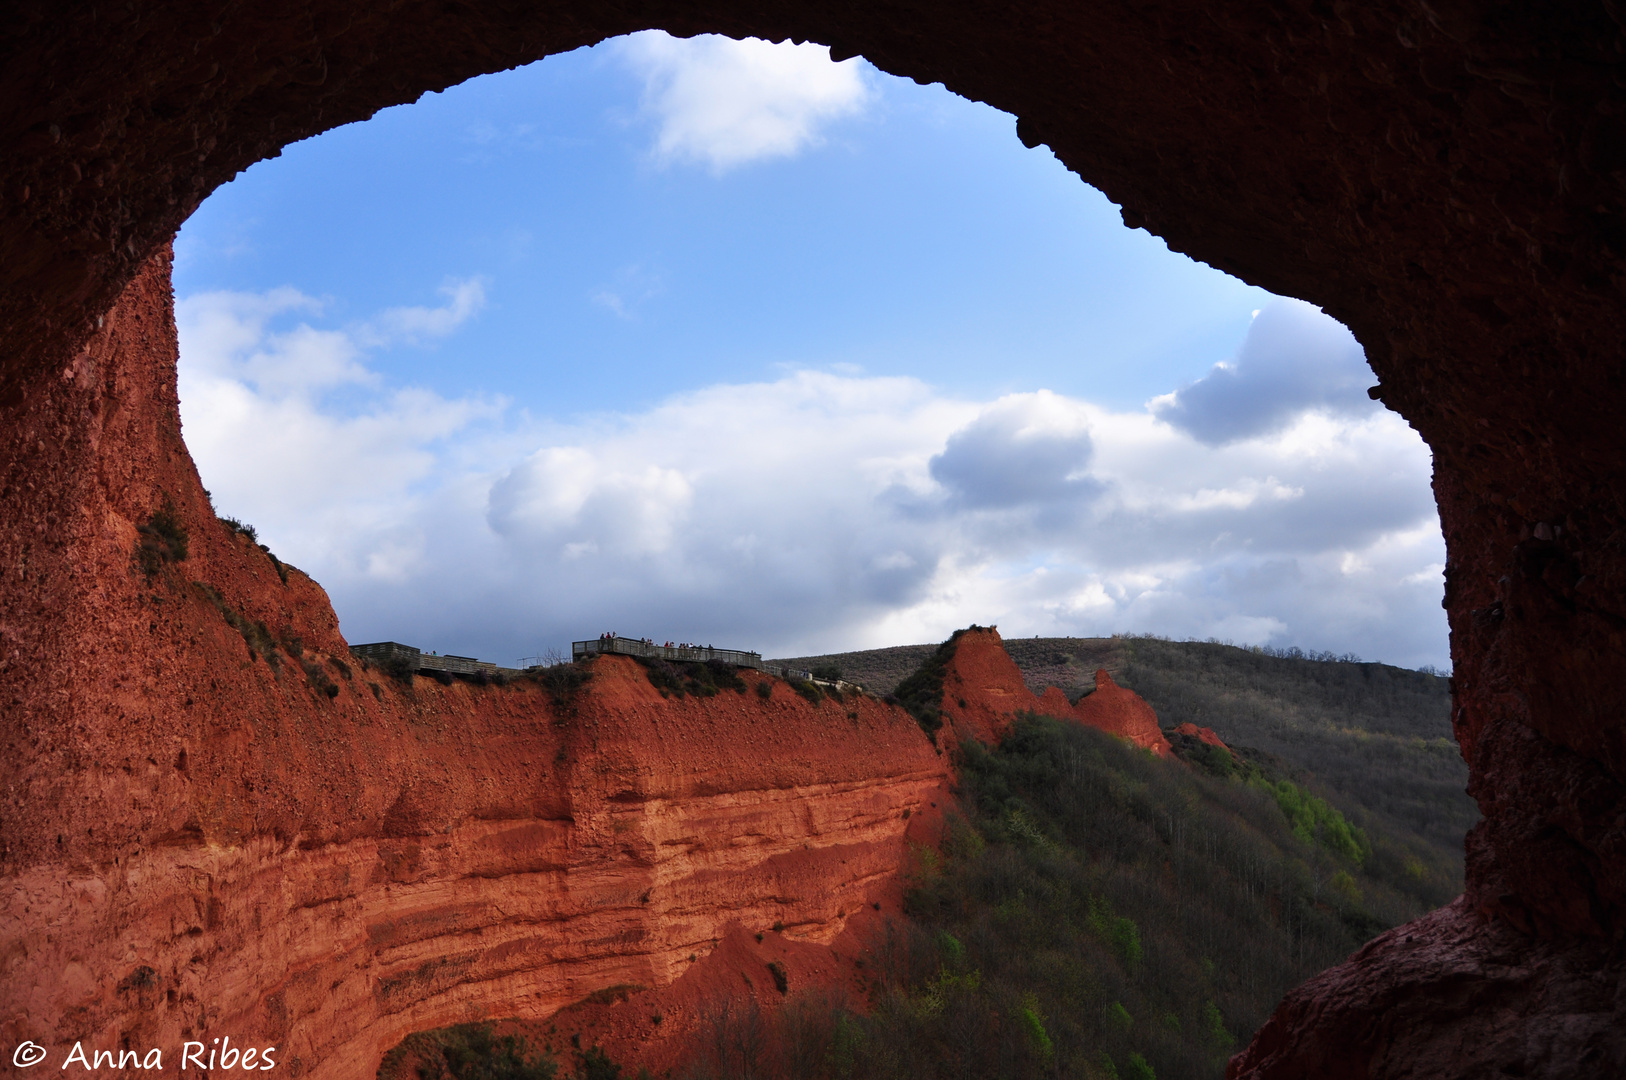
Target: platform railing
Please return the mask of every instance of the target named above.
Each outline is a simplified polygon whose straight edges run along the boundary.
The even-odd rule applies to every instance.
[[[572,643],[572,658],[578,659],[607,654],[625,655],[646,659],[658,659],[670,662],[702,662],[717,660],[739,667],[762,668],[761,654],[748,651],[695,646],[683,647],[669,647],[621,637],[606,637]]]

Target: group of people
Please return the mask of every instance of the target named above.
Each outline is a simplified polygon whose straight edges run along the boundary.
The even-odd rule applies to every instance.
[[[668,640],[663,647],[684,649],[693,648],[702,648],[699,644],[689,643],[676,643]],[[619,640],[619,635],[613,631],[602,633],[598,639],[601,643]],[[640,638],[636,640],[642,644],[653,646],[655,644],[651,638]],[[704,648],[709,649],[714,647],[708,644]]]

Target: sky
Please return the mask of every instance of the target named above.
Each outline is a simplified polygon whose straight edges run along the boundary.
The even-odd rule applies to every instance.
[[[939,640],[968,623],[997,624],[1006,636],[1148,633],[1349,653],[1409,666],[1449,666],[1429,450],[1404,422],[1365,395],[1374,379],[1353,336],[1309,303],[1268,293],[1166,249],[1041,148],[1023,148],[1010,115],[851,61],[832,63],[824,47],[645,33],[478,79],[287,148],[214,193],[180,232],[175,265],[183,432],[220,513],[251,522],[276,553],[325,585],[352,643],[387,639],[509,664],[606,631],[793,655]]]

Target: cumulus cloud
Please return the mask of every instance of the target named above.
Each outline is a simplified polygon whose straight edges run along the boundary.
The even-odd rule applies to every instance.
[[[618,41],[617,52],[641,77],[645,86],[640,111],[657,126],[653,153],[657,161],[702,164],[718,174],[756,159],[792,156],[823,141],[823,129],[833,121],[860,113],[875,96],[861,60],[831,62],[827,48],[814,44],[772,43],[756,39],[737,40],[711,35],[682,39],[651,29]]]
[[[1313,409],[1350,417],[1380,410],[1364,392],[1374,379],[1361,347],[1350,331],[1309,303],[1290,299],[1276,299],[1258,313],[1234,359],[1217,365],[1205,378],[1153,402],[1152,410],[1159,418],[1212,446],[1282,429],[1304,410]]]
[[[288,287],[261,293],[221,291],[192,295],[175,305],[182,357],[179,378],[184,436],[221,511],[255,522],[266,540],[348,574],[347,552],[399,579],[421,543],[410,516],[417,503],[416,487],[443,475],[449,465],[446,441],[502,414],[503,402],[476,398],[450,400],[417,388],[387,388],[367,363],[369,349],[389,340],[415,340],[449,333],[478,306],[478,283],[455,283],[445,309],[397,308],[349,329],[320,329],[292,318],[321,315],[323,303]],[[358,531],[367,531],[384,547],[361,554],[350,548]],[[359,410],[333,404],[332,391],[360,392],[363,402]]]
[[[1022,506],[1038,507],[1064,503],[1083,508],[1101,486],[1087,471],[1093,451],[1086,413],[1075,404],[1043,390],[1035,395],[1002,400],[981,414],[974,422],[949,436],[944,449],[929,460],[929,476],[946,490],[956,508],[1005,509]]]
[[[998,623],[1007,634],[1095,634],[1136,631],[1347,651],[1407,664],[1445,664],[1445,626],[1439,604],[1443,547],[1429,490],[1430,456],[1414,431],[1386,410],[1339,410],[1313,394],[1251,434],[1214,441],[1151,410],[1119,412],[1047,390],[968,402],[912,379],[797,370],[770,382],[707,387],[641,411],[569,423],[504,420],[500,403],[384,387],[354,333],[310,328],[318,303],[284,289],[268,294],[207,294],[181,303],[183,404],[188,442],[225,509],[253,516],[280,552],[327,585],[352,641],[391,638],[506,662],[606,630],[748,647],[781,654],[937,640],[967,622]],[[317,389],[291,388],[298,371]]]

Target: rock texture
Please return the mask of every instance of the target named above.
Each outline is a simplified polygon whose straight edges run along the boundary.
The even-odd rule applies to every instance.
[[[136,316],[112,310],[207,192],[283,145],[467,78],[641,27],[811,39],[1012,112],[1024,142],[1042,143],[1123,207],[1124,221],[1258,285],[1318,302],[1356,332],[1380,381],[1372,393],[1408,418],[1434,450],[1455,664],[1457,729],[1486,821],[1471,839],[1467,896],[1487,935],[1518,934],[1510,950],[1588,952],[1619,979],[1626,805],[1626,717],[1617,691],[1626,663],[1626,442],[1620,330],[1626,279],[1626,42],[1618,4],[1512,5],[1470,0],[1274,5],[1157,0],[1022,0],[996,10],[962,0],[845,5],[793,0],[632,0],[626,4],[344,0],[232,6],[207,0],[17,0],[0,30],[0,438],[3,442],[0,662],[8,748],[23,763],[6,803],[4,873],[18,876],[47,857],[86,866],[124,857],[156,789],[181,782],[160,754],[131,757],[120,725],[143,723],[155,747],[252,685],[198,683],[208,665],[150,661],[147,637],[206,651],[211,631],[168,594],[106,584],[154,492],[171,490],[189,521],[200,511],[174,481],[184,467],[132,439],[135,424],[173,440],[174,420],[130,411],[155,386],[164,355],[137,351],[138,378],[109,371],[106,351]],[[310,802],[238,778],[213,785],[196,827],[347,830],[364,808],[312,777],[297,780]],[[1422,995],[1398,1005],[1437,1048],[1466,1045],[1462,1015]],[[255,608],[323,638],[315,587],[296,579]],[[1385,950],[1358,956],[1340,977],[1377,986],[1408,968]],[[1267,1075],[1304,1075],[1291,1031],[1279,1027]],[[1557,1041],[1524,1071],[1591,1076]],[[1506,1016],[1544,1014],[1530,989],[1499,998]],[[259,721],[225,719],[218,738],[239,747]],[[1416,930],[1464,951],[1473,943],[1432,921]],[[1299,1012],[1306,1055],[1320,1037],[1312,1012]],[[235,574],[245,582],[264,569],[246,550]]]
[[[943,680],[942,713],[946,728],[957,738],[974,738],[988,745],[997,744],[1009,730],[1019,713],[1039,711],[1041,701],[1025,685],[1021,671],[1007,653],[996,627],[973,627],[959,633],[955,641],[955,650],[944,671]]]
[[[1132,691],[1117,685],[1105,668],[1095,673],[1095,690],[1078,701],[1072,713],[1083,723],[1125,739],[1161,757],[1168,757],[1172,750],[1160,727],[1156,714],[1149,704]]]
[[[167,251],[131,283],[96,335],[3,431],[10,472],[0,536],[3,729],[8,768],[0,878],[0,1041],[32,1040],[53,1049],[166,1046],[229,1034],[239,1043],[276,1044],[294,1076],[369,1076],[384,1050],[412,1031],[481,1016],[542,1016],[609,984],[668,985],[736,927],[783,924],[786,940],[816,947],[836,939],[852,914],[897,893],[909,813],[944,797],[945,765],[908,714],[868,697],[814,707],[778,682],[771,692],[664,699],[632,660],[601,657],[585,687],[563,702],[532,682],[503,686],[398,682],[352,663],[323,591],[215,520],[178,436]],[[151,576],[132,558],[152,511],[170,505],[189,533],[186,559],[158,563]]]
[[[1247,1049],[1230,1063],[1228,1077],[1303,1076],[1326,1080],[1366,1080],[1371,1077],[1617,1077],[1626,1075],[1626,997],[1616,970],[1581,938],[1527,938],[1506,923],[1487,919],[1461,898],[1448,907],[1379,936],[1354,955],[1349,963],[1317,976],[1291,992]]]
[[[942,714],[950,729],[961,738],[971,737],[990,745],[997,743],[1008,731],[1019,713],[1030,712],[1074,720],[1137,744],[1164,758],[1172,752],[1151,706],[1131,690],[1118,686],[1104,668],[1095,672],[1095,690],[1074,705],[1058,687],[1048,687],[1042,695],[1035,695],[1026,685],[1021,671],[1007,652],[996,627],[974,627],[960,633],[944,673]]]

